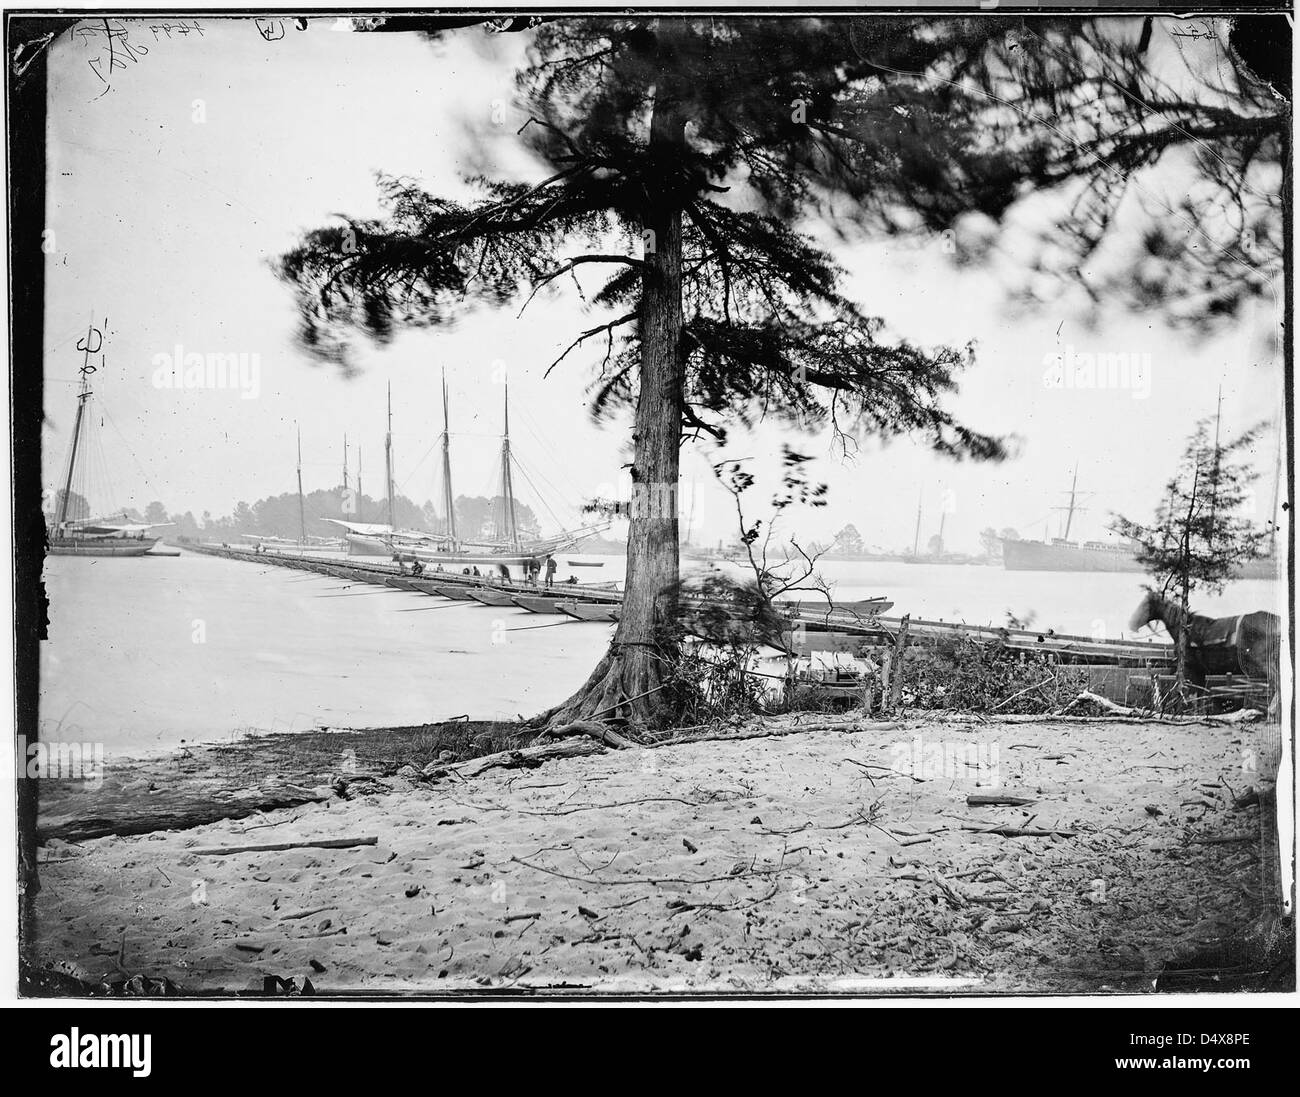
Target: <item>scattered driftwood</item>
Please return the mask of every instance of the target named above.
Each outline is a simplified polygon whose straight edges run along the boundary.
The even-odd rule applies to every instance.
[[[936,870],[931,869],[930,874],[930,880],[947,898],[954,907],[963,908],[968,904],[968,900]]]
[[[236,846],[188,849],[186,853],[201,856],[225,856],[246,853],[275,852],[301,848],[346,848],[377,845],[378,841],[377,835],[364,837],[333,839],[311,839],[289,842],[253,844]]]
[[[967,806],[1026,806],[1037,802],[1034,798],[1023,797],[1009,794],[994,794],[972,793],[967,796]]]
[[[432,763],[423,770],[422,775],[431,781],[453,774],[466,778],[473,777],[493,768],[532,768],[551,760],[601,753],[605,748],[601,743],[588,739],[571,738],[557,743],[499,752],[462,762],[443,765]]]

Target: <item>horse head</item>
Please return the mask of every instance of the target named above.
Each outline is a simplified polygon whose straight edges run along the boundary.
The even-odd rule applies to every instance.
[[[1129,620],[1129,630],[1137,631],[1149,624],[1157,615],[1153,606],[1153,593],[1148,591],[1143,597]]]

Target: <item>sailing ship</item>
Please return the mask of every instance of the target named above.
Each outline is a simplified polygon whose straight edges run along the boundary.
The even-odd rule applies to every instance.
[[[300,425],[297,429],[297,494],[299,514],[299,537],[295,539],[281,536],[245,533],[239,535],[239,539],[251,544],[264,551],[269,549],[316,550],[341,550],[344,546],[342,539],[309,535],[306,530],[305,503],[302,480],[301,435]],[[345,451],[344,466],[344,489],[347,493],[346,440],[345,435],[344,446]]]
[[[353,522],[341,519],[328,519],[343,528],[350,555],[385,555],[403,562],[418,562],[442,568],[452,565],[487,566],[508,575],[511,566],[538,566],[555,553],[569,547],[588,536],[608,528],[608,521],[545,538],[525,537],[519,526],[513,474],[518,463],[511,449],[509,429],[509,389],[505,387],[500,464],[500,493],[494,502],[492,536],[485,538],[460,537],[456,525],[450,446],[449,403],[445,375],[442,382],[443,428],[440,438],[442,457],[442,531],[434,532],[396,528],[394,508],[391,386],[389,391],[386,442],[387,524]]]
[[[51,555],[135,557],[146,555],[161,539],[150,534],[155,524],[131,522],[124,514],[121,520],[74,518],[70,513],[75,487],[82,488],[74,494],[82,500],[88,501],[89,495],[82,482],[86,464],[85,455],[92,397],[90,377],[98,368],[91,360],[93,355],[100,354],[102,363],[103,330],[91,325],[85,338],[78,341],[77,346],[83,353],[74,425],[61,494],[57,500],[55,513],[46,531],[47,553]]]
[[[902,562],[911,564],[976,565],[984,563],[984,559],[965,554],[944,551],[944,532],[947,508],[941,510],[940,521],[937,534],[931,539],[931,544],[935,546],[928,554],[919,554],[919,541],[922,523],[922,498],[919,494],[913,548],[910,554],[905,554],[898,558]]]

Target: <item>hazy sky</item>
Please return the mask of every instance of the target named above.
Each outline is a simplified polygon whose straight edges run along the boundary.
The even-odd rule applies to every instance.
[[[515,450],[559,519],[572,522],[581,499],[611,491],[630,456],[628,423],[592,424],[585,388],[603,350],[576,352],[543,381],[545,367],[591,319],[570,282],[539,298],[517,319],[515,309],[467,314],[454,328],[402,335],[387,349],[364,349],[358,378],[312,362],[294,345],[295,305],[267,262],[335,213],[376,215],[375,171],[412,176],[437,193],[464,193],[459,177],[486,147],[509,159],[521,113],[513,105],[513,64],[524,38],[467,30],[436,46],[407,35],[335,33],[326,19],[266,42],[252,19],[198,21],[203,33],[165,33],[162,20],[120,20],[135,51],[109,73],[104,35],[64,35],[50,55],[47,273],[45,482],[54,486],[70,434],[80,339],[91,317],[108,318],[107,366],[95,383],[110,418],[100,435],[117,492],[106,504],[228,513],[236,504],[294,488],[294,421],[301,424],[306,489],[340,484],[343,434],[362,448],[366,494],[381,495],[385,386],[392,382],[397,488],[418,502],[435,498],[442,367],[451,392],[457,493],[488,494],[495,475],[503,375],[509,376]],[[851,273],[851,290],[897,334],[922,344],[977,342],[978,358],[950,407],[981,431],[1019,434],[1018,456],[998,466],[945,462],[908,438],[866,447],[846,464],[824,437],[791,442],[819,458],[812,476],[830,483],[830,507],[789,516],[788,527],[806,538],[825,537],[852,520],[870,544],[911,546],[918,496],[925,496],[924,543],[946,507],[945,538],[952,549],[974,549],[978,530],[991,525],[1042,537],[1050,508],[1060,503],[1075,462],[1091,508],[1075,532],[1098,536],[1110,510],[1149,516],[1195,418],[1212,413],[1222,383],[1226,429],[1280,416],[1281,366],[1267,357],[1268,310],[1216,339],[1188,339],[1152,319],[1113,311],[1091,330],[1070,310],[1011,320],[997,276],[983,270],[953,270],[939,240],[836,244],[836,257]],[[179,346],[186,352],[258,355],[258,393],[156,387],[157,357]],[[1072,352],[1150,355],[1150,391],[1053,389],[1043,383],[1049,355]],[[709,484],[713,450],[697,445],[684,462],[683,483],[699,485],[694,533],[711,540],[734,535],[724,496]],[[752,506],[758,516],[776,481],[774,455],[786,433],[768,426],[751,435],[736,434],[727,453],[754,457],[762,488]],[[1270,496],[1275,442],[1260,447],[1261,496]],[[494,100],[507,105],[505,126],[492,125]],[[519,492],[551,523],[525,482]],[[534,170],[514,154],[518,172]]]

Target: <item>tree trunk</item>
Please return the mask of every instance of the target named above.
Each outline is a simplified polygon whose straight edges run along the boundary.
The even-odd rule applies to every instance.
[[[1181,696],[1186,697],[1189,632],[1188,624],[1190,620],[1189,607],[1189,582],[1186,570],[1184,570],[1180,594],[1181,625],[1176,644],[1176,678]]]
[[[552,727],[582,719],[619,718],[650,727],[670,724],[676,710],[669,671],[677,653],[675,599],[679,575],[678,512],[677,504],[683,391],[682,318],[682,198],[678,180],[685,119],[668,83],[657,87],[648,148],[648,195],[644,220],[645,250],[639,318],[641,361],[634,436],[633,493],[628,544],[626,584],[620,620],[611,647],[583,687],[566,702],[546,715]]]
[[[1176,681],[1180,698],[1185,704],[1187,699],[1187,672],[1190,616],[1189,607],[1191,559],[1191,529],[1198,499],[1200,464],[1198,459],[1194,472],[1187,513],[1184,520],[1180,566],[1181,570],[1180,608],[1181,614],[1179,633],[1176,639]]]

